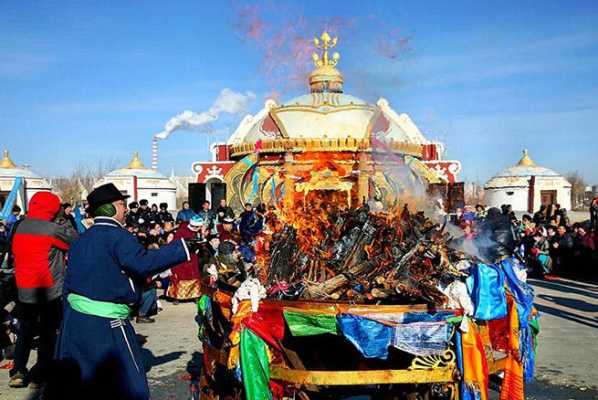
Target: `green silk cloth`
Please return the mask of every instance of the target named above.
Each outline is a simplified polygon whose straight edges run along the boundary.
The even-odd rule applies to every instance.
[[[324,314],[300,312],[286,310],[283,312],[286,321],[293,336],[308,336],[328,333],[336,335],[338,334],[337,327],[336,315],[332,314]]]
[[[122,304],[93,300],[84,296],[72,293],[67,296],[67,301],[74,310],[84,314],[113,319],[125,319],[129,317],[131,310],[129,306]]]
[[[202,295],[197,302],[197,311],[198,321],[197,319],[198,327],[198,338],[202,341],[207,341],[206,332],[206,327],[209,322],[209,318],[211,318],[211,302],[210,298],[206,295]]]
[[[540,333],[540,325],[538,315],[530,320],[529,324],[531,328],[533,336],[533,343],[534,353],[537,349],[538,344],[538,340],[537,338]]]
[[[269,360],[266,344],[263,340],[249,329],[245,328],[241,331],[240,346],[240,353],[241,367],[246,400],[272,400],[272,395],[269,388],[270,375]]]
[[[206,295],[204,294],[198,299],[197,304],[198,314],[205,315],[210,306],[210,298]]]

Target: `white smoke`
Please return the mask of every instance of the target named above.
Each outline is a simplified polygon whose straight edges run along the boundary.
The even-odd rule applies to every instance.
[[[239,93],[225,87],[220,93],[210,108],[206,111],[197,113],[187,110],[173,117],[166,123],[163,131],[154,136],[159,139],[165,139],[173,132],[177,130],[199,130],[212,131],[211,124],[217,120],[221,113],[236,114],[246,111],[251,102],[256,98],[255,94],[249,91],[245,93]]]

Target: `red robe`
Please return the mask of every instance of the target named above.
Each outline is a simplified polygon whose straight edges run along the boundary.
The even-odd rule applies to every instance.
[[[200,282],[200,273],[198,256],[192,252],[190,261],[186,261],[179,264],[171,269],[172,274],[167,292],[168,297],[180,300],[195,299],[199,297],[201,293]],[[187,222],[183,222],[176,232],[174,240],[181,239],[191,239],[197,237],[197,233],[190,230]]]

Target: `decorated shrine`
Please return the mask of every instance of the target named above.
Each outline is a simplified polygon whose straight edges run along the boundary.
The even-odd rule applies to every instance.
[[[459,161],[443,160],[444,146],[440,143],[430,141],[423,135],[407,114],[400,114],[393,110],[386,99],[380,98],[374,105],[343,92],[344,77],[337,68],[340,57],[339,52],[332,52],[339,40],[325,32],[313,41],[317,51],[312,56],[315,66],[308,78],[310,93],[293,98],[281,104],[269,98],[257,114],[246,116],[226,144],[216,144],[213,149],[213,160],[209,162],[194,162],[192,167],[200,187],[200,196],[215,203],[213,192],[218,191],[223,198],[223,186],[228,203],[234,208],[240,208],[245,202],[271,204],[285,207],[303,204],[321,193],[334,193],[335,200],[353,207],[374,198],[390,205],[399,197],[424,188],[429,184],[455,183],[461,167]]]

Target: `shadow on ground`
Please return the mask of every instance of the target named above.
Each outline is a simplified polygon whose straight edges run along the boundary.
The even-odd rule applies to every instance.
[[[534,286],[538,286],[543,288],[557,291],[562,292],[575,294],[584,296],[593,297],[598,296],[598,290],[594,287],[584,284],[580,282],[566,281],[551,281],[536,279],[531,279],[529,280]]]

